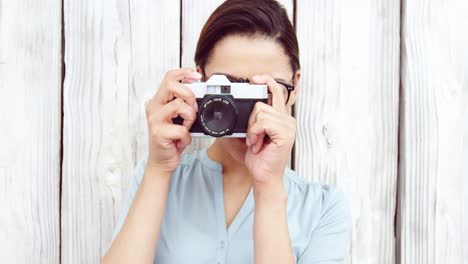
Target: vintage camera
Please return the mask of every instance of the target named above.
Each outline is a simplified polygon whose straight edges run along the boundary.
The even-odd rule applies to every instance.
[[[194,92],[199,109],[196,120],[189,131],[192,136],[197,137],[205,137],[209,136],[214,137],[246,137],[248,121],[255,104],[260,101],[261,102],[268,103],[268,89],[266,85],[257,85],[248,83],[236,82],[230,82],[226,76],[222,75],[213,75],[208,81],[189,84],[186,85]],[[174,124],[182,124],[183,120],[180,116],[172,120]]]

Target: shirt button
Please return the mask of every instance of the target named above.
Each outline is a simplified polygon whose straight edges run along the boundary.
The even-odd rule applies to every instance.
[[[223,248],[224,248],[224,244],[225,245],[224,241],[221,241],[220,243],[220,247]]]

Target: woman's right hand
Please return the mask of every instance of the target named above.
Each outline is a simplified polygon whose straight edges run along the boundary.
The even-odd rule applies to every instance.
[[[145,105],[146,111],[149,141],[149,150],[147,166],[154,166],[161,172],[172,174],[179,163],[181,154],[185,148],[191,143],[191,138],[189,130],[196,119],[196,113],[198,109],[194,93],[182,83],[191,83],[202,78],[202,75],[190,68],[174,69],[167,72],[157,92]],[[172,119],[180,115],[184,120],[182,125],[173,124]]]

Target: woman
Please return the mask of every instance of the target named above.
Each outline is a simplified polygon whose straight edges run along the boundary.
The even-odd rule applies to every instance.
[[[149,134],[149,151],[147,159],[135,169],[135,180],[130,189],[123,215],[117,226],[115,238],[102,263],[226,263],[282,263],[342,263],[347,252],[349,240],[349,212],[342,195],[328,186],[305,182],[292,171],[286,168],[295,137],[296,121],[288,112],[297,98],[300,69],[297,38],[284,8],[274,0],[228,0],[215,10],[202,30],[195,55],[196,71],[186,68],[168,71],[156,94],[146,105]],[[189,130],[195,119],[198,107],[193,93],[182,84],[208,78],[215,73],[225,74],[233,80],[247,77],[253,84],[267,84],[271,97],[269,104],[257,103],[249,119],[247,138],[217,138],[209,148],[190,155],[180,155],[191,142]],[[173,124],[171,119],[180,116],[186,121],[181,125]],[[287,85],[295,88],[290,94],[287,89]]]

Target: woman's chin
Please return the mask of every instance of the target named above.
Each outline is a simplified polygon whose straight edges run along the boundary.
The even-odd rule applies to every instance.
[[[241,142],[245,147],[246,145],[246,138],[237,138],[237,140]]]
[[[238,148],[243,155],[244,155],[247,150],[246,139],[247,138],[236,138],[237,142],[236,142],[238,146],[239,147],[236,147],[237,150]]]
[[[229,153],[237,162],[244,162],[245,154],[247,150],[246,142],[246,138],[223,138],[220,142],[224,151]]]

